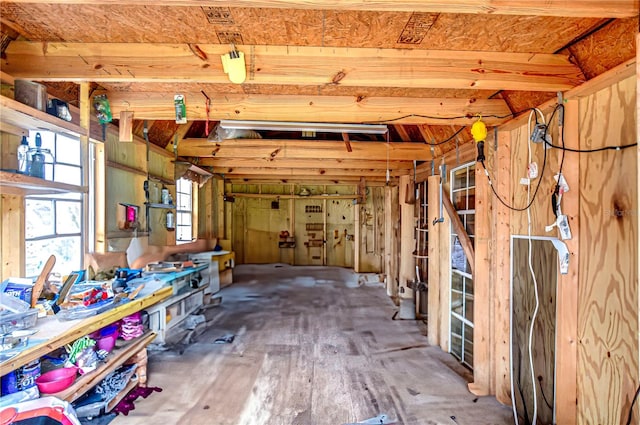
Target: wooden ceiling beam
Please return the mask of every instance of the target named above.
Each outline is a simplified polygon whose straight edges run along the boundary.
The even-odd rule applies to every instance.
[[[327,159],[369,160],[410,161],[416,160],[423,161],[430,159],[430,152],[427,145],[414,143],[358,142],[351,142],[352,152],[347,152],[342,141],[290,140],[255,139],[233,139],[218,143],[200,139],[184,138],[178,146],[178,155],[184,157],[199,157],[265,159],[313,159],[320,161]]]
[[[416,123],[470,125],[481,115],[488,126],[500,125],[513,117],[505,101],[501,99],[480,99],[381,97],[335,96],[316,96],[294,95],[226,94],[228,95],[211,95],[210,120],[232,119],[239,120],[318,122],[348,122],[353,123],[390,121],[391,124],[418,124]],[[174,93],[120,92],[109,92],[108,97],[110,101],[112,113],[117,114],[124,109],[133,110],[137,119],[175,120],[175,111],[173,100]],[[188,120],[205,120],[207,115],[204,101],[199,93],[182,93],[185,97]]]
[[[386,171],[387,167],[393,170],[403,170],[406,172],[412,169],[412,161],[399,161],[373,160],[343,159],[332,159],[326,158],[320,159],[285,159],[276,157],[275,159],[253,158],[199,158],[198,165],[204,167],[227,168],[281,168],[308,169],[315,168],[320,166],[325,169],[373,169]],[[355,144],[360,142],[352,142]]]
[[[225,0],[215,1],[189,0],[141,0],[136,3],[145,6],[197,6],[270,8],[348,10],[386,11],[457,13],[508,15],[525,15],[579,17],[611,17],[620,18],[637,16],[639,4],[637,0],[617,0],[611,1],[589,0],[547,0],[542,3],[538,3],[527,0],[404,0],[397,1],[379,0]],[[132,3],[128,0],[12,0],[12,3],[32,3],[110,5],[128,5]]]
[[[225,182],[237,184],[272,184],[277,183],[320,184],[347,185],[360,184],[361,176],[336,176],[332,177],[324,176],[310,176],[306,175],[284,176],[279,177],[275,176],[243,175],[231,175],[224,178]],[[385,175],[381,177],[369,177],[365,179],[367,186],[379,186],[387,184]],[[397,185],[398,180],[396,177],[391,177],[388,184]],[[326,197],[330,200],[330,195]]]
[[[255,84],[298,85],[338,85],[354,87],[381,87],[556,91],[563,91],[584,83],[584,77],[578,67],[570,62],[567,55],[494,52],[403,49],[352,48],[290,46],[238,45],[237,49],[245,53],[248,82]],[[15,77],[45,81],[144,82],[189,82],[228,83],[228,76],[223,72],[220,56],[229,52],[229,46],[222,44],[78,43],[13,41],[9,45],[2,63],[3,70]]]
[[[213,173],[223,175],[227,177],[234,175],[241,175],[245,176],[249,175],[260,176],[275,176],[278,178],[285,178],[289,176],[312,176],[330,178],[357,177],[359,176],[367,178],[374,177],[386,177],[386,170],[374,169],[342,169],[320,168],[316,167],[307,169],[289,168],[246,168],[224,167],[213,167]],[[406,175],[408,170],[390,170],[390,175],[395,176]],[[320,163],[315,165],[322,165]]]

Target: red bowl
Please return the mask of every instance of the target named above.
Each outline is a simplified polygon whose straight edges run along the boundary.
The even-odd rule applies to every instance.
[[[68,368],[61,368],[49,371],[43,374],[35,380],[37,387],[41,393],[50,394],[56,393],[70,387],[73,383],[77,373],[77,367],[70,367]]]

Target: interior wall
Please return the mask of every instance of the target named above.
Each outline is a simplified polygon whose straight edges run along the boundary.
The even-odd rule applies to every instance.
[[[580,155],[580,222],[585,224],[580,228],[580,274],[578,312],[578,424],[603,423],[625,423],[639,379],[638,364],[638,245],[637,150],[633,148],[620,151],[609,151]],[[605,146],[631,144],[636,141],[636,77],[631,77],[579,101],[580,128],[580,148],[593,149]]]
[[[297,265],[324,265],[355,268],[358,254],[360,272],[382,272],[384,255],[384,187],[367,187],[367,201],[362,204],[354,204],[358,187],[341,185],[305,185],[311,196],[290,196],[299,194],[303,186],[295,185],[247,185],[227,184],[227,192],[236,194],[233,202],[225,202],[226,208],[230,209],[230,222],[225,224],[230,230],[232,242],[231,247],[236,253],[236,263],[273,263],[280,262]],[[295,247],[280,246],[280,233],[286,231],[295,239]],[[278,200],[278,209],[273,209],[271,203]]]

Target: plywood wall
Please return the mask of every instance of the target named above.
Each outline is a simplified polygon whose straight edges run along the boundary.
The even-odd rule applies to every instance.
[[[625,423],[639,379],[638,372],[638,238],[637,157],[636,148],[622,151],[610,151],[580,155],[580,223],[584,224],[580,230],[580,276],[578,314],[578,424],[608,423]],[[635,76],[580,100],[580,143],[582,149],[593,149],[605,146],[629,144],[636,142],[635,108],[636,104]]]
[[[528,341],[531,324],[536,302],[534,283],[529,267],[529,256],[531,251],[531,261],[536,280],[535,284],[538,292],[538,310],[533,330],[534,334],[532,348],[532,352],[535,376],[537,403],[537,425],[554,424],[554,397],[556,316],[557,254],[552,242],[545,240],[532,240],[530,252],[528,239],[516,238],[513,241],[513,274],[512,278],[513,298],[513,308],[512,312],[513,330],[511,342],[513,351],[513,362],[512,367],[517,410],[520,418],[525,423],[531,423],[534,409],[533,390],[529,358]]]

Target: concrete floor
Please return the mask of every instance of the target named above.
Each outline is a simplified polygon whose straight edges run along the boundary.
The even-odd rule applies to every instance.
[[[209,311],[213,318],[208,329],[180,354],[174,351],[153,353],[149,361],[149,385],[164,389],[136,402],[136,408],[127,417],[119,416],[112,424],[302,425],[340,425],[362,421],[384,413],[397,424],[441,424],[454,425],[512,424],[511,408],[499,405],[493,397],[477,397],[467,391],[468,372],[448,354],[428,345],[421,322],[391,320],[396,309],[380,282],[370,282],[371,276],[359,276],[348,269],[315,267],[293,267],[284,265],[243,265],[234,270],[234,284],[220,292],[223,300],[221,305]],[[232,344],[215,344],[213,340],[228,333],[237,335]]]

